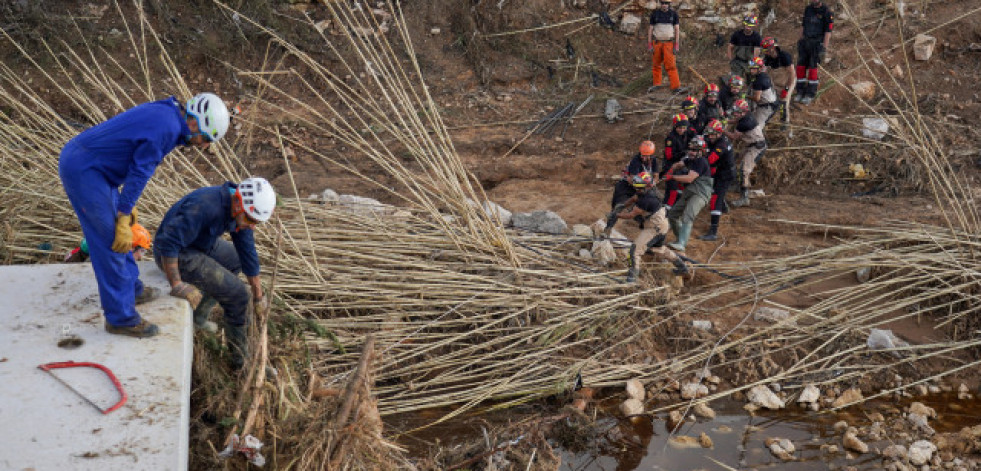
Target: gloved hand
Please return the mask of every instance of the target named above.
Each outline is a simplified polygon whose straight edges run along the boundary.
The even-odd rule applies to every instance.
[[[202,293],[192,284],[181,282],[172,288],[170,295],[176,297],[187,300],[190,304],[192,309],[196,309],[201,302],[203,297]]]
[[[138,212],[136,208],[134,207],[131,211],[131,215],[130,213],[131,219],[130,226],[132,226],[138,223]]]
[[[819,50],[818,55],[818,62],[821,63],[825,63],[826,57],[826,48],[822,45]]]
[[[132,250],[133,240],[133,236],[131,228],[133,217],[133,215],[120,215],[122,216],[117,216],[115,226],[115,237],[111,247],[114,252],[121,253],[127,253]]]
[[[781,92],[779,97],[781,101],[786,99],[789,92],[789,88],[783,88]]]
[[[254,312],[259,313],[259,312],[268,313],[270,305],[269,298],[266,296],[262,296],[264,297],[253,299],[254,308]]]

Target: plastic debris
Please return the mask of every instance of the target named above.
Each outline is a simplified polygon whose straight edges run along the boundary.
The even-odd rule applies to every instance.
[[[237,434],[233,434],[230,442],[226,448],[218,454],[220,458],[229,458],[235,455],[236,452],[240,453],[252,464],[258,467],[262,467],[265,463],[265,459],[259,451],[263,445],[262,442],[250,434],[241,439]]]

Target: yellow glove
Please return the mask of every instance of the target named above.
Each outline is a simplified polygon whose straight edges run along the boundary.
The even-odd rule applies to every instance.
[[[191,306],[192,310],[197,308],[201,302],[203,297],[202,293],[192,284],[184,282],[181,282],[173,287],[169,295],[187,300]]]
[[[130,226],[132,226],[138,223],[138,213],[136,208],[134,207],[131,211],[131,219]]]
[[[111,247],[114,252],[121,253],[127,253],[132,251],[133,237],[132,231],[130,227],[134,219],[134,215],[122,215],[117,217],[115,227],[115,237]]]

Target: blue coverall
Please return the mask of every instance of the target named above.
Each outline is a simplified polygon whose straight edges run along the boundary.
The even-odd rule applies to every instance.
[[[199,188],[185,196],[169,209],[159,226],[154,238],[154,254],[157,265],[162,268],[162,257],[177,258],[181,280],[196,286],[203,293],[214,298],[223,308],[226,324],[233,326],[244,326],[248,321],[249,292],[246,285],[236,276],[241,272],[250,277],[259,276],[260,266],[254,242],[253,229],[238,229],[237,224],[231,213],[233,195],[238,185],[227,182],[220,186]],[[230,234],[232,242],[222,240],[221,236],[226,233]]]
[[[116,213],[130,214],[148,181],[165,155],[179,144],[186,143],[191,134],[182,112],[182,107],[173,96],[163,100],[141,104],[84,131],[69,141],[62,150],[59,162],[59,175],[68,198],[79,219],[84,236],[88,242],[92,265],[98,285],[100,298],[106,321],[113,326],[130,327],[139,324],[141,319],[135,308],[135,297],[143,288],[132,252],[124,254],[113,252],[111,248],[115,235]]]

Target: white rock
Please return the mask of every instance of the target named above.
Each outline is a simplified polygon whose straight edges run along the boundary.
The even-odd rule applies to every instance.
[[[882,452],[882,456],[899,460],[907,460],[908,452],[905,446],[898,444],[894,444],[885,448]]]
[[[843,436],[842,443],[844,448],[848,450],[854,451],[860,453],[867,453],[869,449],[868,445],[859,439],[857,437],[854,432],[848,432]]]
[[[937,416],[936,410],[919,402],[914,402],[909,405],[908,412],[918,414],[928,418],[936,418]]]
[[[366,215],[377,214],[389,214],[395,212],[395,208],[391,206],[385,205],[375,199],[353,195],[339,195],[338,202],[339,207],[350,213]]]
[[[639,380],[633,379],[626,382],[625,388],[627,393],[630,398],[635,399],[639,401],[644,401],[646,393],[643,384]]]
[[[617,256],[614,248],[609,240],[595,240],[590,251],[590,252],[594,260],[600,265],[607,265],[616,260]]]
[[[515,213],[512,217],[512,223],[515,228],[531,231],[555,234],[562,234],[569,228],[564,220],[557,214],[551,211],[540,210],[529,213]]]
[[[688,399],[699,398],[707,396],[709,393],[707,386],[699,383],[690,382],[688,383],[684,383],[681,387],[681,395],[683,399]]]
[[[493,218],[497,218],[503,226],[510,226],[512,222],[512,212],[491,201],[487,200],[481,204],[484,213]]]
[[[696,403],[693,408],[693,412],[698,416],[710,419],[715,419],[716,415],[715,411],[708,406],[707,404],[703,403]]]
[[[579,250],[578,255],[580,258],[590,260],[592,259],[592,255],[589,249],[584,248]]]
[[[593,233],[592,229],[588,226],[583,224],[576,224],[572,226],[572,232],[574,235],[590,239],[593,237]]]
[[[919,34],[914,37],[914,43],[913,47],[914,53],[914,58],[919,61],[926,61],[930,59],[933,53],[936,43],[936,39],[935,37],[923,34]]]
[[[441,32],[441,28],[435,27],[434,27],[430,29],[430,34],[433,35],[439,35]]]
[[[789,439],[783,438],[768,438],[765,442],[773,455],[785,461],[794,459],[793,454],[795,452],[795,448],[793,444]]]
[[[642,18],[631,13],[624,13],[621,19],[619,26],[620,31],[626,34],[631,35],[636,34],[640,27],[642,22]]]
[[[906,417],[907,421],[917,429],[927,435],[930,436],[934,435],[936,432],[929,424],[926,416],[916,413],[910,412]]]
[[[754,313],[754,319],[775,323],[786,322],[786,325],[796,325],[796,321],[790,320],[790,314],[787,310],[769,307],[759,307]]]
[[[643,403],[636,399],[630,398],[621,403],[620,408],[621,413],[625,416],[628,417],[644,414],[644,410]]]
[[[913,464],[918,466],[926,464],[937,450],[937,446],[927,440],[919,440],[910,445],[908,452],[909,461]]]
[[[860,283],[865,283],[869,281],[871,273],[871,267],[864,267],[856,270],[855,274],[856,276],[856,280]]]
[[[703,320],[692,320],[692,326],[693,328],[706,331],[711,330],[713,325],[711,321]]]
[[[877,140],[881,140],[885,137],[889,130],[889,124],[886,119],[878,118],[863,118],[863,124],[862,133],[865,137]]]
[[[339,197],[338,193],[331,189],[325,189],[322,194],[321,197],[322,200],[327,203],[335,203],[339,201]]]
[[[747,394],[747,398],[752,404],[769,409],[782,409],[785,405],[783,401],[769,388],[763,385],[757,385],[750,390]]]
[[[858,82],[851,85],[852,91],[861,99],[867,102],[872,100],[875,96],[876,92],[876,87],[875,83],[868,81],[861,81],[863,82]]]
[[[797,402],[807,404],[816,403],[820,397],[820,390],[816,386],[812,385],[807,385],[803,390],[798,398]]]

